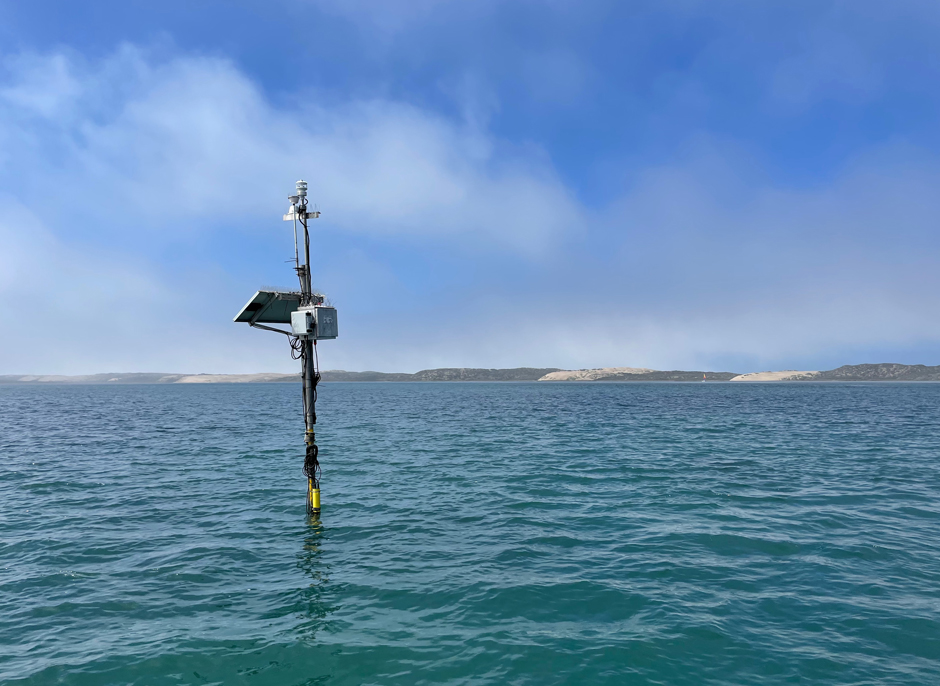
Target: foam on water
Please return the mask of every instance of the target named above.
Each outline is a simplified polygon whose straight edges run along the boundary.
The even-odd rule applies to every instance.
[[[0,682],[14,684],[887,684],[940,684],[940,385],[526,384],[323,384],[319,402],[324,508],[319,524],[305,521],[300,392],[296,384],[0,387]]]

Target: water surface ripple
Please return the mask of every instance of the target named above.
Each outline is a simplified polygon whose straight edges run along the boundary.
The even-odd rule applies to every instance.
[[[326,684],[940,684],[940,384],[323,384],[322,385],[319,411],[324,510],[320,523],[304,519],[299,385],[0,386],[0,682],[7,684]]]

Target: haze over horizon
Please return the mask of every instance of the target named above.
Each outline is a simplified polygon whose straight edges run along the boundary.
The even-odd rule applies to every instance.
[[[75,4],[55,0],[50,4],[0,3],[0,292],[6,315],[0,329],[0,374],[88,374],[110,371],[220,373],[294,372],[284,337],[234,324],[232,318],[262,284],[293,287],[291,226],[281,220],[296,180],[304,177],[323,216],[312,223],[314,281],[339,307],[340,338],[320,345],[322,368],[406,372],[443,367],[637,367],[748,372],[776,369],[822,370],[864,362],[940,365],[940,94],[934,86],[940,73],[940,4],[919,2],[599,2],[514,0],[471,3],[296,0],[239,3]]]

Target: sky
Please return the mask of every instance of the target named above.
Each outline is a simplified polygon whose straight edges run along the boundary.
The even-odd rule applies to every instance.
[[[932,1],[556,0],[288,0],[28,3],[0,0],[0,367],[0,374],[80,374],[104,372],[248,373],[296,371],[284,337],[231,322],[259,286],[294,287],[292,228],[282,218],[297,179],[305,179],[322,216],[312,223],[312,280],[338,308],[340,338],[319,345],[322,369],[409,371],[438,367],[639,367],[747,372],[774,369],[814,370],[867,362],[940,363],[940,4]]]

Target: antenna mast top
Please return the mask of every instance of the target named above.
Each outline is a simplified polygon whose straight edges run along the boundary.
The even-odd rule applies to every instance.
[[[295,269],[299,278],[302,296],[300,305],[309,305],[312,298],[312,294],[310,268],[308,219],[319,217],[319,211],[307,212],[307,193],[308,187],[307,182],[301,179],[296,182],[296,195],[287,196],[292,206],[289,213],[283,216],[285,220],[294,222],[295,249]],[[298,246],[297,223],[299,219],[303,232],[303,250],[304,262],[300,264],[300,253]]]

